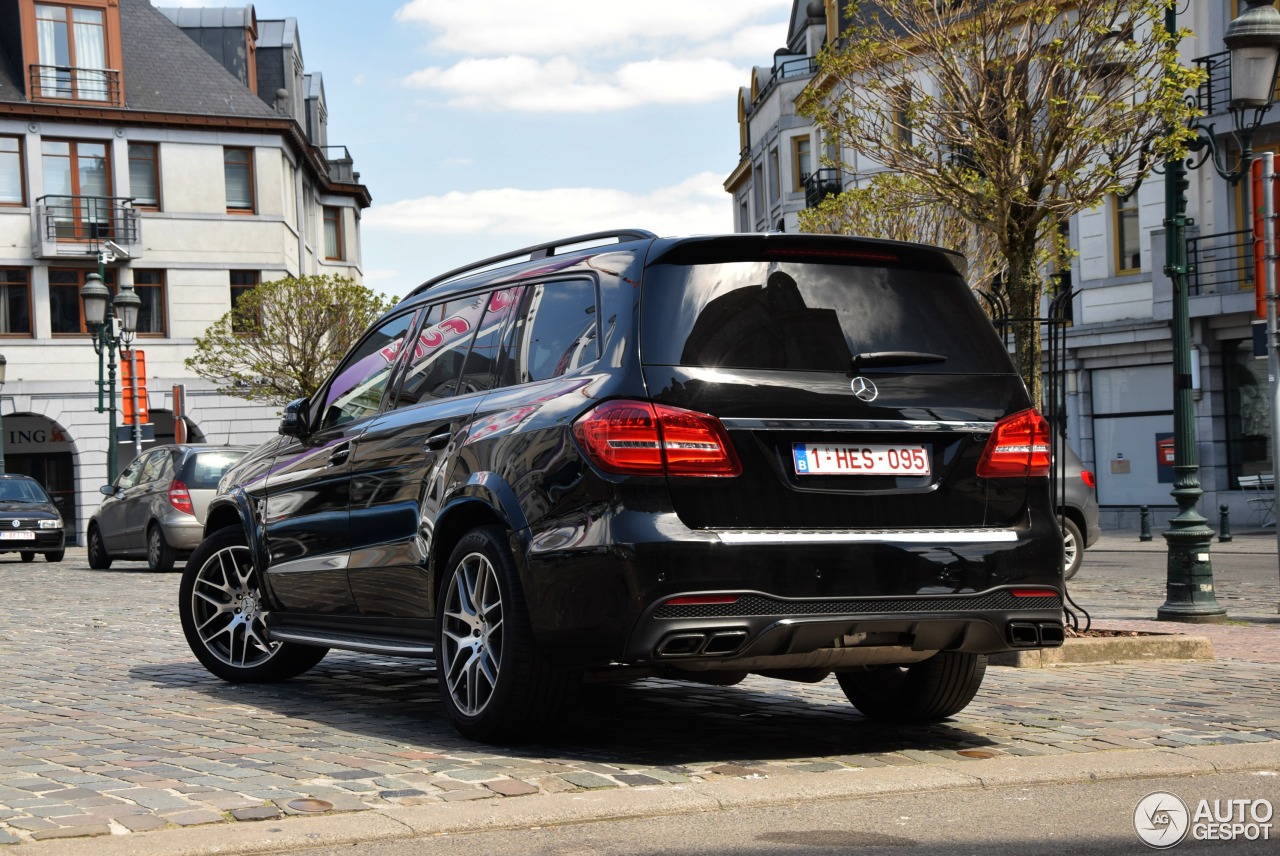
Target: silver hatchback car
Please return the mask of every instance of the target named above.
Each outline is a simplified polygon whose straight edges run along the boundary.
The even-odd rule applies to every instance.
[[[251,449],[246,446],[164,445],[146,451],[129,465],[111,485],[100,488],[106,498],[90,519],[87,535],[88,562],[92,569],[107,569],[114,559],[146,559],[152,572],[170,571],[178,558],[184,558],[201,542],[206,511],[223,473]]]

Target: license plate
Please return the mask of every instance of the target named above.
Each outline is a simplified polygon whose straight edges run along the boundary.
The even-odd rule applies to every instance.
[[[923,446],[869,444],[865,445],[845,444],[798,444],[793,444],[794,471],[799,475],[882,475],[927,476],[931,473],[928,454]]]
[[[35,536],[35,532],[28,530],[14,530],[12,531],[0,531],[0,540],[34,540]]]

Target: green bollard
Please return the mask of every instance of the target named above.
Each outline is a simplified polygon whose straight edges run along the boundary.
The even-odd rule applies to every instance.
[[[1228,504],[1221,504],[1219,509],[1220,513],[1220,529],[1219,542],[1231,542],[1233,539],[1230,529],[1230,510]]]
[[[1144,505],[1140,507],[1140,532],[1139,541],[1148,542],[1152,540],[1150,517],[1150,510],[1148,506]]]

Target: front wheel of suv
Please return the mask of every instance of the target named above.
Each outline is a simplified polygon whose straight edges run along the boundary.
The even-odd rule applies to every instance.
[[[236,525],[217,531],[204,540],[190,558],[183,573],[179,591],[179,611],[184,634],[196,658],[214,675],[230,682],[271,682],[285,680],[305,672],[317,664],[327,653],[327,648],[270,640],[263,619],[266,610],[255,565],[243,531]]]
[[[483,741],[515,740],[541,734],[552,728],[566,703],[572,680],[569,674],[550,665],[535,651],[532,630],[515,565],[500,528],[488,525],[471,531],[461,539],[450,556],[442,581],[436,619],[436,654],[439,689],[454,725],[464,736]]]
[[[891,721],[936,721],[952,716],[966,707],[980,687],[985,673],[987,659],[985,655],[943,652],[923,661],[906,666],[886,665],[837,673],[837,679],[848,700],[862,713],[870,718]]]

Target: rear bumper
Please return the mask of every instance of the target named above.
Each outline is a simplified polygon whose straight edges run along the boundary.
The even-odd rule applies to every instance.
[[[908,651],[959,651],[985,654],[1061,643],[1062,543],[1051,517],[1027,529],[804,532],[719,532],[686,529],[673,514],[621,513],[609,520],[599,543],[589,530],[566,539],[566,526],[557,527],[555,542],[575,544],[571,549],[538,550],[540,533],[532,533],[532,547],[525,554],[526,593],[538,642],[555,658],[581,664],[718,661],[726,669],[761,658],[789,658],[851,646],[895,646]],[[733,603],[668,607],[669,598],[680,596],[731,596]],[[1039,597],[1015,597],[1014,589],[1043,591]]]
[[[180,552],[191,552],[199,545],[203,537],[203,525],[196,517],[175,510],[161,518],[158,522],[169,546],[173,549]]]

